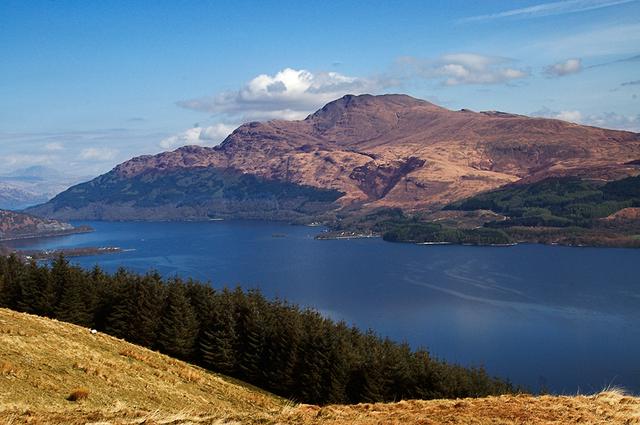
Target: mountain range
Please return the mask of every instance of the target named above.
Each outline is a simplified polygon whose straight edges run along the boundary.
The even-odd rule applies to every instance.
[[[398,208],[406,212],[436,211],[454,202],[513,183],[530,184],[553,177],[571,176],[591,180],[610,181],[640,174],[640,134],[581,125],[554,119],[532,117],[495,111],[476,112],[465,109],[454,111],[405,95],[347,95],[328,104],[302,121],[251,122],[240,126],[216,147],[186,146],[170,152],[133,158],[94,180],[74,186],[42,205],[29,209],[30,213],[58,219],[200,219],[226,217],[308,220],[354,211],[367,211],[383,207]]]
[[[86,180],[86,178],[70,176],[49,167],[43,166],[33,166],[27,168],[14,170],[11,172],[0,175],[0,208],[7,209],[17,210],[46,202],[57,194],[73,185]]]

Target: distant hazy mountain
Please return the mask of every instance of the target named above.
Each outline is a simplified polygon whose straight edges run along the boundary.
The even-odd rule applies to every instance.
[[[241,125],[219,146],[213,148],[190,146],[152,156],[142,156],[121,164],[105,175],[67,190],[47,203],[32,209],[33,213],[55,218],[136,219],[154,218],[185,219],[224,216],[287,218],[330,210],[350,211],[383,207],[397,207],[407,211],[438,209],[449,203],[514,182],[536,182],[551,176],[576,176],[595,179],[614,180],[640,173],[640,134],[585,126],[553,119],[535,118],[499,112],[452,111],[422,100],[403,95],[349,95],[328,104],[304,120],[257,122]]]
[[[27,168],[15,170],[9,173],[0,175],[0,208],[17,210],[42,203],[47,201],[57,194],[65,190],[76,183],[86,180],[86,177],[76,177],[67,175],[49,167],[39,166],[33,166]]]

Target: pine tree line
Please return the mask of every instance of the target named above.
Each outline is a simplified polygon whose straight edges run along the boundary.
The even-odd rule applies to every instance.
[[[412,398],[424,399],[481,396],[511,392],[514,388],[507,382],[489,377],[482,368],[466,368],[434,359],[424,350],[413,350],[406,344],[400,344],[331,320],[310,309],[303,309],[280,300],[269,300],[254,290],[216,290],[205,284],[176,278],[165,280],[157,273],[133,274],[122,269],[110,275],[97,267],[89,271],[71,265],[61,256],[48,266],[22,262],[13,256],[0,257],[0,306],[86,326],[250,383],[293,400],[314,404],[389,401]]]

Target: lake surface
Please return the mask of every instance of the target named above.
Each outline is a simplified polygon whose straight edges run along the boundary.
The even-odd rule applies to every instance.
[[[111,272],[122,266],[141,273],[154,268],[165,276],[177,275],[208,281],[215,287],[229,286],[258,287],[269,297],[280,297],[305,306],[311,306],[329,316],[413,345],[427,347],[434,356],[466,365],[482,365],[491,373],[536,390],[543,388],[562,393],[593,392],[613,384],[640,394],[640,250],[556,247],[535,245],[508,247],[435,246],[386,243],[379,239],[317,241],[312,238],[321,230],[315,228],[249,221],[222,221],[201,223],[81,222],[96,228],[94,233],[38,240],[16,241],[10,245],[22,248],[49,248],[91,246],[118,246],[131,251],[101,256],[74,258],[72,262],[88,267],[98,264]]]

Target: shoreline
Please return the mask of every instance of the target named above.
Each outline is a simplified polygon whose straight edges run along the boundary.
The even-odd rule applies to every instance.
[[[67,236],[75,234],[93,233],[96,230],[88,226],[80,226],[72,229],[64,230],[60,231],[48,232],[40,234],[29,234],[11,237],[7,237],[0,239],[0,243],[14,241],[34,239],[47,238],[62,236]]]
[[[38,250],[15,250],[11,252],[24,260],[29,261],[33,260],[38,261],[42,261],[54,259],[61,255],[67,258],[76,257],[100,255],[111,254],[126,252],[131,250],[127,250],[117,247],[105,246],[107,247],[85,247],[67,248]]]

